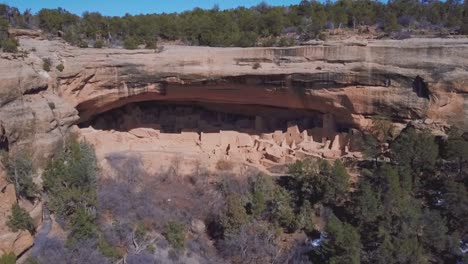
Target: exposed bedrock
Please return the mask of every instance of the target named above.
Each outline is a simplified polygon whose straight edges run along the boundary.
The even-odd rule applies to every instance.
[[[310,110],[334,115],[338,123],[359,128],[366,124],[363,120],[369,116],[382,115],[390,116],[399,121],[428,118],[466,127],[466,111],[468,88],[468,40],[415,39],[403,41],[375,41],[362,46],[351,43],[334,43],[319,46],[284,48],[214,48],[169,46],[159,53],[151,51],[99,50],[91,49],[86,51],[67,47],[69,56],[62,58],[66,70],[57,77],[59,93],[77,108],[83,121],[98,113],[133,102],[146,101],[193,101],[209,103],[242,104]]]
[[[260,106],[307,111],[333,116],[338,127],[361,128],[367,125],[369,118],[375,115],[391,116],[396,122],[406,122],[412,119],[430,119],[467,128],[468,104],[468,39],[412,39],[400,41],[378,40],[366,43],[339,42],[303,47],[279,48],[222,48],[165,46],[160,53],[153,50],[81,49],[70,46],[59,40],[49,41],[38,38],[20,37],[21,48],[30,53],[17,55],[0,54],[0,147],[5,148],[31,142],[36,156],[47,156],[48,151],[40,146],[57,145],[72,125],[88,121],[98,114],[135,102],[183,102],[216,103],[234,109],[241,105],[249,106],[252,111],[260,111]],[[43,58],[50,58],[52,62],[52,72],[43,71]],[[60,64],[64,64],[64,71],[60,72],[54,68]]]

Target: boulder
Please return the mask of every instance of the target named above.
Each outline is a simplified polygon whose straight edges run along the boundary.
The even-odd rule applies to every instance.
[[[201,220],[197,219],[193,219],[191,222],[190,229],[194,234],[198,234],[199,235],[204,234],[206,230],[206,226],[204,222]]]
[[[10,212],[12,205],[16,203],[16,195],[15,188],[13,184],[7,184],[2,190],[0,193],[0,222],[2,222],[6,221],[7,216],[11,213]]]
[[[27,231],[20,231],[14,241],[12,248],[12,252],[14,252],[16,256],[18,256],[33,246],[34,242],[34,239],[32,235]]]

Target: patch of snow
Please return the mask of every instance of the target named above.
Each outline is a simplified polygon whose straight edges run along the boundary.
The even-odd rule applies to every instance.
[[[326,234],[322,232],[321,234],[320,232],[320,237],[316,239],[311,240],[310,242],[311,246],[316,247],[320,247],[323,243],[324,239],[326,238]]]
[[[460,250],[463,255],[467,254],[468,252],[468,241],[466,241],[460,240]]]

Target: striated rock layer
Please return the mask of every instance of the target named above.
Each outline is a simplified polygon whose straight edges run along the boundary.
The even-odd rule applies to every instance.
[[[65,71],[57,76],[58,93],[79,110],[82,122],[95,114],[132,102],[160,100],[212,102],[230,104],[257,105],[310,110],[332,114],[339,123],[353,127],[361,127],[363,118],[375,115],[387,115],[399,120],[430,118],[466,127],[466,95],[468,91],[468,72],[466,67],[468,60],[468,40],[415,39],[402,41],[374,41],[364,46],[351,43],[332,43],[328,45],[286,48],[242,48],[166,47],[162,52],[88,49],[84,50],[64,46],[57,54],[65,67]]]
[[[150,101],[192,102],[242,105],[252,107],[261,106],[303,110],[331,115],[339,127],[350,128],[361,128],[367,125],[368,118],[377,115],[390,116],[397,122],[429,118],[435,121],[457,125],[467,130],[468,74],[468,39],[437,39],[377,40],[367,43],[333,42],[312,46],[284,48],[221,48],[168,46],[158,50],[82,49],[70,46],[58,40],[50,41],[19,36],[22,49],[29,51],[27,55],[14,55],[0,54],[0,131],[3,147],[29,141],[38,156],[48,156],[45,147],[58,144],[71,125],[90,120],[95,115],[133,102]],[[45,72],[42,68],[42,58],[50,58],[52,62],[52,72]],[[63,72],[59,72],[55,67],[61,63],[64,67]]]

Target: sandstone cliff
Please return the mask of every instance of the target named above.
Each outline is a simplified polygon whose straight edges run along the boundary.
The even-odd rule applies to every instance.
[[[224,104],[277,107],[308,110],[333,115],[339,126],[360,128],[366,124],[365,119],[376,114],[390,116],[395,120],[403,122],[413,119],[428,118],[467,128],[468,76],[468,39],[411,39],[402,41],[386,40],[364,43],[342,42],[320,43],[314,46],[283,48],[218,48],[171,46],[164,47],[159,50],[83,49],[70,46],[59,40],[49,41],[38,38],[20,37],[21,48],[29,53],[21,55],[0,54],[0,124],[2,140],[12,146],[29,143],[37,156],[47,158],[49,148],[59,143],[71,125],[87,120],[94,115],[133,102],[158,100],[167,101],[207,102]],[[53,67],[50,73],[42,69],[42,58],[51,58]],[[54,68],[60,64],[64,65],[64,71],[60,72]]]
[[[300,131],[297,125],[290,125],[282,130],[249,137],[245,132],[225,131],[217,134],[188,132],[183,130],[188,118],[181,117],[176,109],[168,114],[151,114],[163,122],[169,115],[182,122],[180,127],[176,120],[174,128],[182,132],[182,137],[155,131],[156,127],[140,128],[132,126],[136,113],[126,115],[128,129],[119,132],[82,130],[88,140],[102,146],[97,151],[103,157],[113,152],[144,151],[150,145],[159,151],[179,157],[178,152],[185,152],[197,158],[206,156],[215,162],[222,158],[238,156],[249,163],[266,162],[268,166],[309,155],[319,149],[315,154],[338,156],[348,152],[349,135],[338,133],[354,128],[364,128],[372,116],[385,115],[402,124],[412,120],[434,120],[441,124],[456,125],[468,131],[468,39],[412,39],[401,41],[379,40],[366,43],[342,42],[317,43],[313,46],[282,48],[219,48],[168,46],[155,50],[83,49],[70,46],[60,40],[47,41],[37,36],[19,36],[22,54],[0,54],[0,150],[18,151],[31,156],[40,167],[50,158],[54,149],[61,145],[75,124],[85,124],[94,120],[98,115],[131,103],[173,102],[209,106],[210,110],[227,112],[239,115],[247,114],[254,117],[251,125],[260,127],[263,120],[259,113],[273,119],[279,116],[288,117],[288,111],[321,118],[323,122],[320,130]],[[2,236],[0,249],[20,253],[32,244],[31,238],[11,233],[7,237]],[[0,229],[5,228],[4,221],[11,203],[8,199],[3,206]],[[43,61],[46,57],[52,61],[51,72],[43,71]],[[195,117],[209,125],[210,119],[199,119],[208,112],[200,110]],[[244,128],[246,120],[238,117],[236,125]],[[155,108],[139,112],[140,115],[161,111]],[[154,157],[149,154],[148,159],[165,161],[158,153]],[[324,130],[333,130],[333,134],[322,136]],[[11,186],[2,183],[3,190],[11,190]],[[3,195],[9,199],[15,195],[8,192]],[[63,72],[55,68],[60,64],[64,66]],[[129,105],[128,109],[139,108]]]

